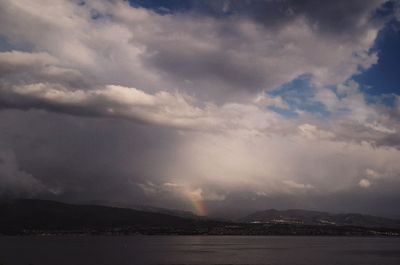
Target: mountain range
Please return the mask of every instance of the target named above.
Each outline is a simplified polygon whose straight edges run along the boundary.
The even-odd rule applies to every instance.
[[[218,235],[396,235],[400,235],[400,220],[396,220],[360,214],[333,214],[329,213],[303,210],[289,210],[283,211],[273,210],[260,211],[245,217],[238,221],[220,221],[197,216],[186,212],[170,210],[160,208],[148,207],[141,210],[97,205],[77,205],[45,200],[29,199],[18,199],[0,203],[0,234],[18,235],[45,234],[110,234],[114,235],[129,234],[178,234],[182,235],[189,234]]]
[[[77,231],[87,233],[97,233],[114,232],[119,231],[129,233],[141,232],[162,234],[178,232],[183,233],[187,230],[191,231],[205,227],[218,225],[218,223],[210,220],[201,220],[193,218],[185,218],[174,215],[151,211],[146,211],[124,208],[95,205],[77,205],[45,200],[27,199],[17,199],[10,201],[4,202],[0,204],[0,232],[20,233],[27,230],[30,233],[34,231]]]
[[[326,212],[313,211],[297,209],[285,210],[280,210],[270,209],[268,210],[256,212],[240,219],[241,222],[256,223],[271,223],[292,224],[315,225],[324,225],[347,226],[373,227],[377,227],[400,228],[400,220],[391,219],[369,215],[367,215],[352,213],[334,214]]]

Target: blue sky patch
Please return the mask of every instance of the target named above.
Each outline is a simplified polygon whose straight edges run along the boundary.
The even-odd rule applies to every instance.
[[[298,77],[290,82],[283,85],[272,91],[267,93],[271,97],[280,96],[289,106],[291,110],[282,110],[275,107],[269,108],[285,116],[290,117],[296,115],[297,111],[303,111],[312,113],[326,117],[329,113],[323,104],[317,101],[313,100],[315,93],[315,87],[311,83],[311,77],[309,74],[305,74]]]
[[[160,14],[168,14],[178,12],[182,12],[190,10],[193,6],[193,5],[192,1],[180,0],[170,0],[166,1],[160,0],[129,0],[129,2],[132,7],[139,8],[144,8],[152,10]]]
[[[400,22],[392,20],[381,30],[372,51],[378,52],[379,59],[377,64],[374,65],[370,68],[358,75],[354,76],[354,80],[360,84],[364,92],[373,95],[390,94],[394,93],[395,94],[400,95]]]

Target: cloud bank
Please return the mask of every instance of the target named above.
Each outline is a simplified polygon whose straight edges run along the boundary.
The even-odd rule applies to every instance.
[[[382,212],[392,211],[394,205],[387,203],[397,196],[399,188],[400,161],[400,100],[397,94],[393,105],[386,104],[377,97],[372,102],[352,77],[377,63],[380,55],[372,49],[379,32],[392,17],[376,16],[384,1],[335,1],[326,6],[317,1],[205,1],[201,4],[189,1],[192,9],[176,12],[172,8],[165,14],[146,8],[119,1],[18,1],[12,2],[0,1],[0,143],[8,145],[0,164],[0,193],[6,196],[18,194],[81,201],[97,200],[155,204],[159,206],[185,208],[190,198],[207,202],[211,212],[226,207],[245,207],[251,203],[256,207],[331,207],[334,211],[353,210],[372,212],[383,206]],[[334,198],[345,198],[347,194],[354,194],[356,199],[348,198],[347,204],[325,202]],[[301,90],[294,81],[307,75],[307,90]],[[367,202],[383,202],[369,208],[362,205],[361,198]]]

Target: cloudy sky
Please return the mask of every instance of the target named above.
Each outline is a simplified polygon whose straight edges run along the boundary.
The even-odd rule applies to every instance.
[[[400,3],[396,1],[374,0],[331,1],[303,0],[211,0],[207,1],[185,0],[80,1],[44,0],[0,0],[0,198],[22,197],[43,198],[72,202],[118,203],[128,205],[147,205],[188,210],[201,214],[239,214],[267,208],[301,208],[339,212],[351,211],[400,217],[400,74]]]

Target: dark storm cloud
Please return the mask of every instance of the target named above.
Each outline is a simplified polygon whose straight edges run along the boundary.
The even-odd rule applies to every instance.
[[[214,0],[199,1],[195,0],[181,1],[148,1],[132,0],[131,3],[136,6],[152,9],[160,13],[191,12],[201,14],[207,16],[214,16],[223,19],[229,18],[233,16],[245,17],[250,18],[267,27],[282,27],[292,22],[299,17],[305,17],[309,23],[313,25],[324,34],[328,33],[336,36],[344,34],[357,34],[364,29],[360,21],[366,18],[371,18],[375,15],[374,13],[386,0],[360,0],[348,1],[344,0],[334,1],[304,0]]]
[[[359,22],[365,19],[371,19],[375,10],[386,1],[378,0],[365,1],[361,0],[349,1],[344,0],[334,1],[302,0],[294,0],[292,1],[232,1],[232,8],[239,11],[248,9],[248,16],[267,26],[272,26],[290,22],[295,18],[301,16],[305,16],[306,20],[323,34],[330,34],[337,38],[342,35],[349,35],[346,37],[362,33],[365,25]]]
[[[211,90],[206,86],[218,86],[227,87],[221,91],[221,97],[228,92],[236,90],[239,91],[244,88],[250,92],[256,92],[260,90],[260,85],[266,83],[266,78],[260,65],[256,63],[252,64],[240,64],[241,58],[235,58],[235,55],[228,52],[221,52],[220,48],[213,51],[205,51],[197,50],[186,51],[185,48],[178,45],[175,48],[169,47],[163,51],[163,46],[157,50],[160,53],[151,57],[148,63],[160,69],[170,75],[175,77],[182,78],[198,83],[202,83],[205,90]]]
[[[173,30],[157,33],[160,38],[154,37],[148,39],[147,46],[150,55],[145,57],[145,64],[166,74],[165,80],[171,79],[180,87],[184,87],[194,94],[213,101],[239,98],[248,93],[252,93],[265,89],[273,89],[282,83],[283,79],[291,80],[300,75],[309,73],[318,77],[324,69],[335,65],[343,71],[337,76],[328,77],[329,73],[323,75],[322,83],[335,83],[339,77],[344,81],[357,71],[357,67],[347,70],[350,64],[339,66],[335,58],[326,58],[329,52],[347,46],[356,49],[342,58],[364,58],[359,64],[368,67],[374,60],[374,54],[369,54],[369,48],[360,48],[374,35],[373,31],[382,25],[383,19],[373,19],[374,12],[384,1],[332,1],[327,3],[320,1],[234,1],[179,1],[163,2],[155,1],[135,2],[135,6],[142,6],[152,9],[163,7],[174,15],[191,19],[190,23],[177,23],[172,26]],[[303,68],[303,73],[293,69]],[[307,63],[302,62],[302,58],[307,58]],[[314,68],[309,62],[315,63]]]
[[[13,152],[7,160],[2,159],[2,166],[5,162],[14,163],[12,167],[8,166],[9,170],[15,170],[4,177],[5,167],[0,166],[2,187],[18,190],[26,186],[28,194],[44,196],[52,198],[60,197],[75,201],[84,200],[111,200],[122,201],[128,198],[145,203],[142,191],[138,188],[136,183],[160,179],[165,175],[159,169],[165,163],[168,156],[163,150],[170,150],[175,145],[176,135],[168,129],[151,130],[149,127],[110,120],[88,119],[79,119],[69,116],[54,114],[49,114],[38,111],[21,112],[21,111],[2,111],[0,115],[2,122],[0,135],[2,142],[2,150],[9,150]],[[16,182],[14,188],[6,183],[5,177],[11,178]],[[16,175],[17,169],[21,172],[30,172],[31,176],[23,175]],[[24,195],[24,192],[17,192],[12,196]],[[34,184],[38,186],[35,190],[28,186]],[[25,185],[17,185],[26,181]],[[16,155],[11,162],[12,155]]]

